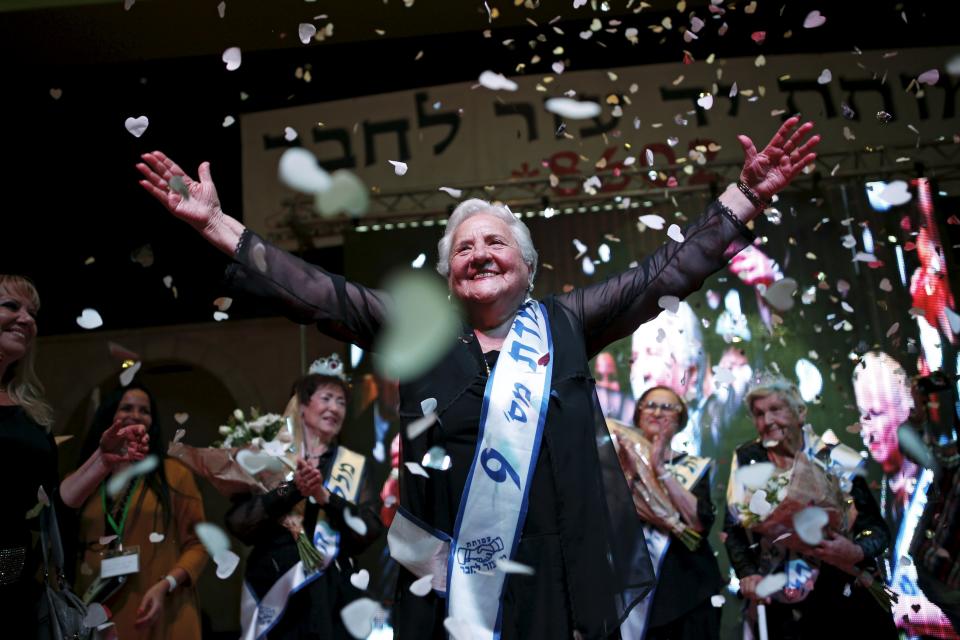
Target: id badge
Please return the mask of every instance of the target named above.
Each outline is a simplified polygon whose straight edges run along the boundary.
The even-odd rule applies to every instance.
[[[118,550],[105,552],[104,556],[101,562],[101,567],[100,578],[109,578],[137,573],[139,572],[139,546],[125,547],[122,551]]]

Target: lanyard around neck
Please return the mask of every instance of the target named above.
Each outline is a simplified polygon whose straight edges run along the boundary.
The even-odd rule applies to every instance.
[[[105,483],[101,483],[100,490],[102,505],[108,523],[119,539],[122,539],[129,508],[133,496],[142,481],[142,477],[138,478],[126,495],[120,521],[117,523],[107,507]]]

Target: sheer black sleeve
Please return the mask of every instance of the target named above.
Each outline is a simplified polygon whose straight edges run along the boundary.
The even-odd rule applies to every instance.
[[[702,528],[701,534],[706,537],[716,521],[716,510],[710,495],[711,491],[710,473],[708,470],[693,487],[691,493],[697,498],[697,516]]]
[[[271,535],[276,529],[276,520],[289,512],[295,504],[304,498],[292,482],[287,482],[264,494],[253,494],[238,498],[225,517],[225,523],[228,530],[245,544],[253,546],[263,538]]]
[[[374,338],[384,321],[388,299],[384,293],[346,280],[343,276],[330,273],[319,267],[310,264],[274,246],[247,228],[241,237],[234,255],[235,262],[228,267],[225,280],[231,289],[265,299],[280,313],[300,324],[316,324],[320,331],[338,340],[353,343],[365,349],[371,348]]]
[[[750,575],[756,575],[761,573],[759,559],[759,545],[753,544],[747,531],[728,510],[725,520],[724,533],[726,537],[724,542],[730,563],[736,571],[737,576],[741,579]]]
[[[706,278],[724,266],[730,258],[752,242],[753,234],[720,201],[713,201],[702,216],[683,230],[684,240],[681,244],[670,240],[645,259],[636,267],[594,285],[574,290],[557,298],[580,322],[583,328],[589,357],[593,357],[608,344],[631,334],[638,326],[659,314],[658,300],[664,295],[672,295],[682,299],[700,288]]]
[[[883,517],[880,508],[866,482],[862,477],[854,477],[851,493],[857,510],[857,515],[853,528],[853,542],[863,549],[864,559],[860,565],[873,565],[890,545],[890,530]]]
[[[341,546],[344,553],[348,556],[353,557],[363,552],[383,534],[384,527],[378,515],[381,504],[379,498],[371,489],[369,481],[365,478],[359,494],[360,502],[356,504],[349,502],[339,495],[331,494],[328,503],[323,507],[331,526],[341,534]],[[361,518],[366,527],[366,532],[362,535],[346,523],[344,516],[344,508],[349,508],[350,516]]]

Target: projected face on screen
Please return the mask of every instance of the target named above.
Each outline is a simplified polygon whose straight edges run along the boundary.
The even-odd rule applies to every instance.
[[[691,400],[696,391],[702,363],[701,333],[698,320],[690,305],[681,301],[676,314],[665,311],[652,320],[642,325],[633,333],[630,378],[630,382],[634,397],[639,397],[645,391],[654,386],[667,386],[687,401]]]
[[[853,386],[860,415],[861,436],[872,458],[878,462],[887,474],[894,473],[900,469],[902,461],[897,438],[897,428],[908,419],[913,403],[906,374],[897,361],[884,352],[868,352],[863,358],[853,374]]]

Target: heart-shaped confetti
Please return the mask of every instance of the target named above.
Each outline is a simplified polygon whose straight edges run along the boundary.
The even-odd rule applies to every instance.
[[[936,85],[939,80],[939,73],[938,69],[934,68],[935,69],[930,69],[922,73],[918,76],[917,81],[922,84],[930,85],[931,86]]]
[[[437,415],[431,411],[422,417],[415,420],[408,425],[406,430],[407,436],[410,440],[417,438],[428,430],[437,420]]]
[[[331,216],[344,212],[352,216],[359,216],[366,212],[369,205],[369,191],[359,177],[347,170],[341,169],[333,173],[330,177],[331,181],[330,185],[326,190],[317,193],[315,199],[315,207],[323,216]]]
[[[671,313],[676,314],[679,308],[680,301],[677,296],[669,295],[659,297],[658,302],[658,306],[663,309]]]
[[[408,169],[408,165],[404,162],[400,161],[389,160],[388,162],[394,167],[394,173],[398,176],[402,176],[406,174]]]
[[[558,61],[551,64],[551,69],[558,75],[563,73],[565,69],[563,62]]]
[[[883,189],[879,195],[881,199],[893,206],[900,206],[909,202],[912,198],[907,182],[902,180],[896,180],[891,182]]]
[[[103,325],[103,320],[99,313],[95,309],[87,308],[82,310],[81,315],[76,318],[76,322],[82,329],[92,330],[98,328]]]
[[[749,490],[756,491],[766,484],[775,471],[775,467],[772,463],[766,462],[759,462],[752,464],[743,466],[738,468],[735,474],[736,481],[741,484]]]
[[[828,69],[824,68],[821,72],[817,79],[818,84],[824,85],[829,84],[832,80],[832,72]]]
[[[364,591],[368,588],[369,584],[370,576],[369,572],[365,569],[360,569],[359,571],[350,575],[350,583],[359,590]]]
[[[213,557],[219,553],[230,549],[230,542],[228,536],[220,527],[208,522],[200,522],[195,525],[194,530],[198,538],[205,548],[210,556]]]
[[[287,125],[284,129],[284,140],[288,142],[292,142],[298,138],[298,132],[293,128]]]
[[[891,282],[888,278],[883,278],[878,285],[881,290],[888,293],[892,291],[893,288]]]
[[[706,110],[710,110],[714,103],[714,98],[712,94],[702,94],[697,100],[697,105]]]
[[[241,61],[242,55],[239,47],[230,47],[225,50],[222,55],[222,60],[225,64],[228,71],[233,71],[237,69],[241,66]]]
[[[138,361],[132,365],[123,369],[119,377],[120,383],[122,387],[126,387],[130,385],[143,364]]]
[[[332,181],[331,176],[318,165],[315,157],[311,152],[299,147],[287,149],[281,156],[278,169],[278,176],[283,183],[292,189],[306,193],[314,194],[330,188]]]
[[[366,535],[368,528],[362,518],[353,515],[349,507],[345,507],[343,511],[343,518],[345,523],[359,535],[362,536]]]
[[[585,275],[590,276],[594,275],[595,271],[595,266],[593,260],[588,256],[584,256],[581,261],[581,268]]]
[[[481,86],[494,91],[500,90],[511,91],[516,91],[518,88],[517,82],[507,79],[504,75],[488,70],[481,73],[478,80]]]
[[[791,278],[784,278],[773,283],[767,287],[763,294],[763,298],[775,309],[781,312],[787,311],[793,307],[794,303],[793,296],[798,288],[797,282]]]
[[[165,539],[165,535],[161,533],[157,532],[150,533],[148,538],[150,542],[156,544],[161,542]]]
[[[116,497],[125,487],[128,482],[134,478],[151,473],[158,465],[158,459],[156,455],[150,454],[142,460],[112,475],[106,486],[106,492],[112,497]]]
[[[680,243],[684,242],[685,239],[679,226],[675,224],[671,224],[668,228],[667,233],[668,237],[676,242]]]
[[[426,574],[409,585],[409,591],[414,595],[420,597],[426,596],[432,589],[433,574]]]
[[[317,32],[316,28],[313,24],[307,23],[300,23],[298,27],[298,34],[300,39],[303,44],[309,44],[313,39]]]
[[[374,618],[380,615],[383,609],[376,601],[368,598],[360,598],[351,602],[340,610],[340,615],[346,629],[354,638],[361,639],[367,638],[372,634]]]
[[[215,554],[212,558],[216,566],[216,576],[220,579],[227,579],[235,572],[240,560],[239,555],[228,549]]]
[[[662,230],[665,224],[664,218],[658,215],[652,214],[639,216],[639,222],[645,226],[655,230]]]
[[[803,24],[803,28],[810,29],[817,28],[825,24],[826,18],[817,10],[812,10],[805,18]]]
[[[59,100],[62,96],[62,89],[58,88],[50,88],[49,95],[55,100]]]
[[[826,511],[819,507],[811,506],[793,514],[792,518],[795,532],[802,541],[808,545],[813,546],[820,544],[823,540],[823,529],[829,522],[829,517]]]
[[[214,311],[213,315],[214,321],[221,322],[229,319],[229,315],[227,313],[217,310],[219,311]]]
[[[140,138],[149,126],[149,120],[147,116],[143,115],[135,118],[133,117],[127,117],[124,122],[126,130],[135,137]]]
[[[545,103],[545,109],[550,112],[570,120],[580,120],[594,118],[600,115],[602,111],[601,106],[595,102],[587,101],[578,101],[570,98],[562,97],[548,99]]]
[[[235,122],[235,118],[231,115],[226,115],[222,123],[222,127],[226,128],[234,124]]]

